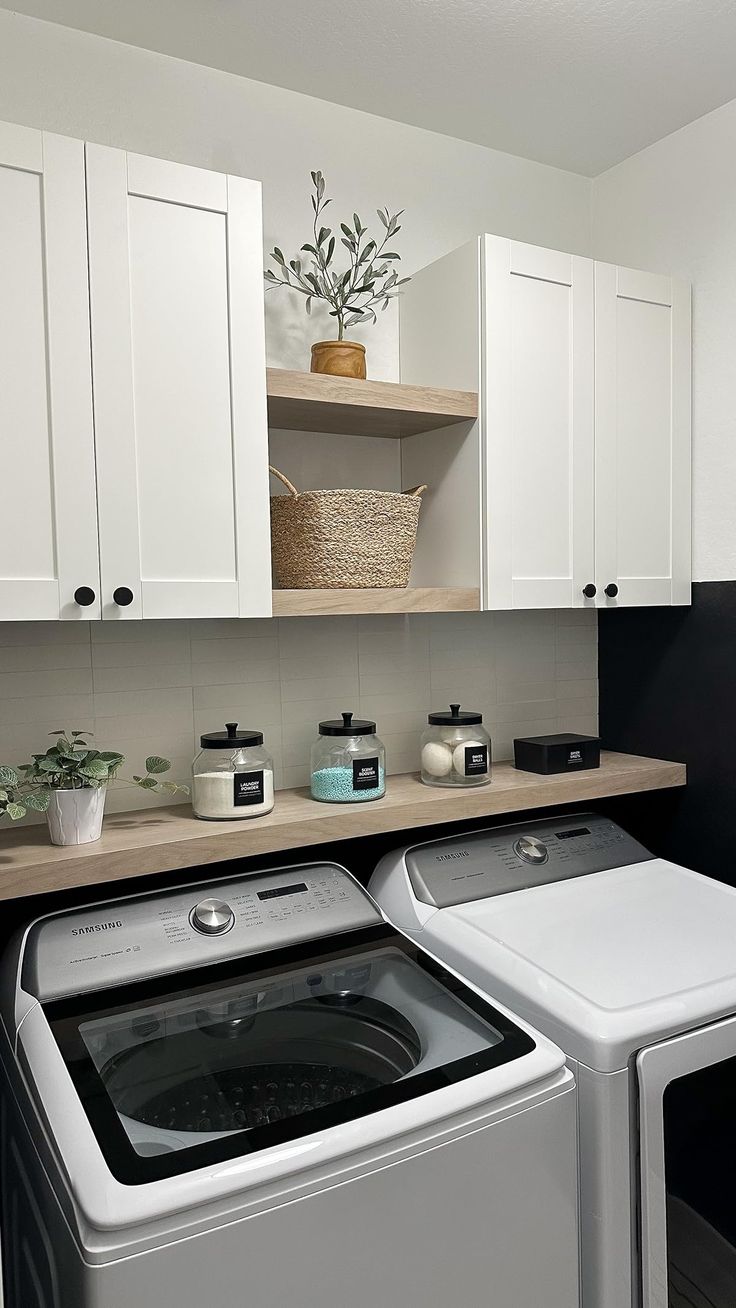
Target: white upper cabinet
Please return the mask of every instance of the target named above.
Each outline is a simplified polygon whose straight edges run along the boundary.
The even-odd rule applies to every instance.
[[[3,454],[0,481],[0,619],[76,619],[100,616],[88,299],[84,151],[82,142],[0,122],[0,448]]]
[[[482,579],[482,607],[492,609],[689,604],[691,587],[690,424],[690,286],[666,277],[625,269],[495,236],[483,236],[418,272],[407,287],[401,305],[402,381],[427,385],[471,387],[479,391],[479,465],[474,483],[471,464],[464,464],[468,522],[481,521],[478,550]]]
[[[567,607],[584,603],[583,589],[594,578],[593,461],[593,269],[589,260],[488,235],[482,245],[483,321],[481,420],[484,428],[486,524],[486,603],[488,608]]]
[[[690,285],[662,276],[599,263],[595,265],[596,527],[596,571],[600,598],[606,606],[689,604],[691,587],[690,508]]]
[[[259,183],[88,144],[87,171],[92,338],[103,618],[263,616],[271,613],[270,543],[262,265],[261,194]]]

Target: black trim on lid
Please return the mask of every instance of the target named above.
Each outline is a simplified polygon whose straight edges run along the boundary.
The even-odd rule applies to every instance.
[[[376,722],[368,720],[353,720],[353,713],[343,711],[341,720],[327,720],[319,723],[319,733],[323,736],[340,736],[344,737],[376,734]]]
[[[449,714],[447,711],[429,712],[427,721],[431,725],[467,726],[483,723],[483,714],[473,711],[460,712],[460,704],[451,704]]]
[[[241,747],[256,746],[263,744],[263,733],[246,729],[238,732],[238,723],[226,723],[226,731],[206,733],[200,737],[200,744],[203,749],[233,749]]]
[[[95,1136],[112,1175],[125,1185],[145,1184],[273,1147],[411,1100],[523,1057],[536,1048],[533,1038],[408,939],[384,924],[338,934],[262,954],[190,970],[178,983],[170,976],[107,989],[94,997],[87,995],[43,1003],[42,1007]],[[388,945],[401,951],[468,1009],[481,1018],[500,1039],[483,1050],[295,1116],[234,1132],[215,1140],[156,1155],[137,1154],[80,1033],[80,1026],[92,1019],[126,1012],[132,1007],[212,990],[217,983],[238,977],[249,983],[291,966],[311,966],[317,975],[325,965]]]

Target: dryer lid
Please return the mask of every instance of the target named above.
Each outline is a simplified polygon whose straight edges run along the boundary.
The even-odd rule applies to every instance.
[[[697,1025],[736,1007],[736,890],[665,861],[655,860],[439,910],[427,925],[423,940],[435,939],[442,956],[490,993],[543,1030],[569,1054],[605,1072],[624,1066],[635,1051],[668,1033]]]

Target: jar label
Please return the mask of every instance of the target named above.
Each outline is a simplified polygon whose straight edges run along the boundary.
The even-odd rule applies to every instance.
[[[379,757],[353,759],[353,788],[356,792],[378,788],[380,780],[379,771]]]
[[[465,747],[465,775],[470,776],[488,773],[488,747],[484,743],[483,745],[473,745]]]
[[[233,777],[233,785],[234,789],[233,802],[235,807],[256,805],[265,803],[264,790],[264,774],[263,770],[248,772],[234,772]]]

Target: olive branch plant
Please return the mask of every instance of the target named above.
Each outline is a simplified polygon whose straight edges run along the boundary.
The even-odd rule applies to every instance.
[[[365,322],[377,323],[377,309],[385,310],[410,278],[400,278],[394,265],[401,257],[396,251],[386,248],[401,229],[400,220],[404,210],[391,214],[387,208],[375,210],[383,228],[383,236],[371,237],[357,214],[353,214],[352,225],[340,222],[340,243],[348,250],[349,266],[340,273],[333,264],[337,240],[332,228],[322,225],[324,210],[333,201],[325,196],[325,180],[321,171],[312,171],[313,240],[304,244],[300,253],[311,256],[306,262],[297,256],[287,262],[281,249],[275,245],[269,257],[276,263],[278,272],[268,268],[264,274],[268,288],[285,286],[306,296],[306,312],[310,315],[313,299],[321,300],[330,306],[329,313],[337,322],[339,342],[344,339],[345,330]]]
[[[51,791],[96,788],[105,786],[116,778],[125,761],[124,755],[115,751],[99,751],[89,745],[88,738],[94,733],[58,729],[49,734],[57,739],[44,753],[32,754],[32,762],[16,766],[0,765],[0,819],[5,816],[14,821],[26,816],[28,811],[45,812],[49,807]],[[169,794],[188,793],[188,788],[169,781],[160,781],[158,776],[170,770],[171,761],[156,755],[147,757],[145,775],[122,779],[145,790],[163,792]]]

